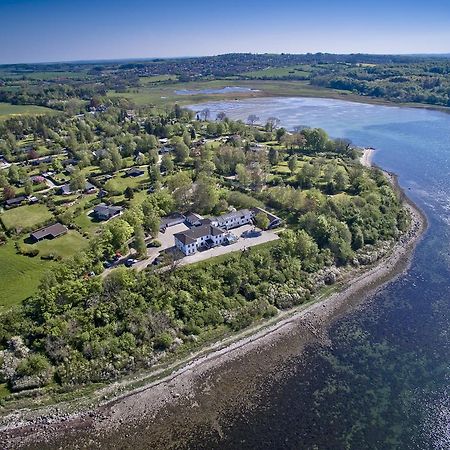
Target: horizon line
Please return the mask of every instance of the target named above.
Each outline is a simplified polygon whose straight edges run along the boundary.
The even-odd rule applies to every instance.
[[[394,56],[417,57],[423,56],[428,57],[432,56],[439,57],[450,57],[450,53],[435,52],[425,53],[368,53],[362,52],[336,53],[320,51],[320,52],[287,53],[265,52],[232,52],[203,55],[177,56],[162,56],[134,57],[95,59],[61,60],[49,61],[38,61],[22,62],[0,63],[0,67],[4,66],[27,65],[40,65],[63,64],[86,64],[105,63],[122,62],[126,61],[131,62],[135,61],[140,62],[144,62],[154,60],[159,60],[205,58],[236,54],[237,55],[317,55],[321,54],[326,55],[330,55],[349,56],[353,55],[376,56]]]

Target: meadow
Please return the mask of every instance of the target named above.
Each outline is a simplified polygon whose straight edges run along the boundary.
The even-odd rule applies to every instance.
[[[0,120],[20,115],[39,115],[43,114],[54,113],[54,111],[48,108],[39,106],[31,105],[14,105],[7,103],[0,102]]]

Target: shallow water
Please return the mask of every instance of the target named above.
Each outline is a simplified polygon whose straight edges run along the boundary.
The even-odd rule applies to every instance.
[[[349,138],[358,145],[376,147],[375,163],[398,174],[400,183],[407,193],[425,212],[429,220],[429,230],[417,247],[410,270],[375,296],[360,309],[335,323],[330,331],[331,347],[312,346],[302,356],[287,360],[285,365],[291,375],[280,379],[259,396],[256,407],[239,414],[234,411],[221,425],[221,439],[212,431],[194,439],[188,444],[192,448],[402,449],[450,449],[450,379],[449,375],[450,347],[450,115],[434,111],[363,104],[324,99],[280,98],[217,102],[193,106],[193,110],[208,107],[212,117],[223,111],[231,118],[245,120],[251,114],[257,114],[263,123],[268,117],[277,116],[286,128],[293,129],[296,125],[321,126],[332,136]]]

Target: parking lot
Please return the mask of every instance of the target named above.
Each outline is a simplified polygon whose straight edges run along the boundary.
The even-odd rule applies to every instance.
[[[230,232],[239,238],[235,243],[228,245],[223,245],[206,250],[200,251],[192,255],[186,256],[179,261],[178,265],[186,265],[206,260],[218,256],[237,251],[242,251],[250,247],[273,241],[280,237],[272,230],[263,231],[260,236],[242,237],[242,234],[255,228],[249,224],[230,230]],[[166,233],[159,233],[158,238],[162,245],[157,248],[148,248],[148,258],[135,264],[134,267],[137,270],[142,270],[153,262],[160,252],[174,247],[174,234],[184,231],[188,229],[187,225],[182,224],[167,228]]]

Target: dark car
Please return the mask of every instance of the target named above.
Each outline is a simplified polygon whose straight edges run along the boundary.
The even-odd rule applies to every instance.
[[[114,264],[110,261],[106,261],[103,263],[103,267],[106,269],[109,268]]]
[[[124,264],[125,264],[126,267],[130,267],[134,265],[134,264],[138,262],[138,260],[136,259],[130,258],[126,260]]]

